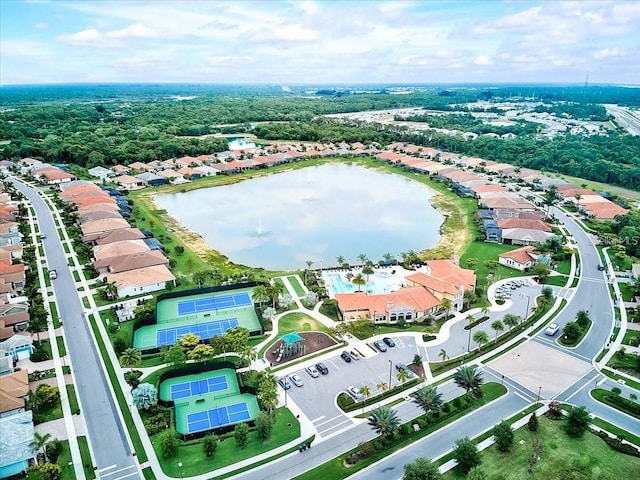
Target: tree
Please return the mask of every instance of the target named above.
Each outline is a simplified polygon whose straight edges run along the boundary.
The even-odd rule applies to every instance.
[[[341,256],[336,257],[337,266],[340,268],[344,268],[347,263],[345,257],[340,255]]]
[[[46,446],[52,436],[50,433],[41,434],[34,431],[34,436],[32,442],[30,443],[30,447],[37,451],[43,450],[42,452],[45,462],[48,462],[46,451]]]
[[[442,365],[443,365],[445,361],[449,358],[447,353],[445,349],[441,349],[438,355],[441,359],[442,361]]]
[[[253,380],[256,390],[257,397],[261,404],[263,409],[267,411],[272,416],[278,401],[277,382],[276,377],[272,373],[262,370],[254,373]]]
[[[537,263],[530,269],[530,273],[537,278],[540,283],[544,284],[551,271],[550,267],[542,263]]]
[[[367,261],[367,255],[363,253],[362,253],[358,255],[358,258],[361,263],[362,266],[366,265]]]
[[[387,266],[390,265],[396,261],[395,257],[389,252],[387,252],[382,255],[383,262],[382,263]]]
[[[588,311],[584,310],[579,310],[576,315],[576,323],[583,329],[587,328],[590,324],[591,320],[589,316]]]
[[[558,195],[557,186],[552,184],[547,189],[543,196],[545,205],[550,206],[554,204]]]
[[[63,449],[63,445],[61,441],[57,439],[54,439],[47,444],[45,448],[45,453],[46,459],[47,457],[51,463],[56,463]]]
[[[46,316],[42,316],[40,315],[36,316],[32,316],[30,312],[30,319],[27,327],[27,331],[32,334],[36,334],[38,344],[41,345],[40,333],[46,330],[48,322]]]
[[[422,367],[423,365],[422,358],[420,354],[416,353],[415,355],[414,353],[413,361],[412,363],[417,367]]]
[[[142,360],[142,356],[140,351],[134,348],[127,348],[121,355],[119,358],[120,364],[124,367],[130,367],[132,372],[134,368],[140,366]]]
[[[513,446],[514,442],[514,431],[510,424],[505,420],[497,424],[493,427],[492,434],[498,450],[502,452],[506,452],[510,451]]]
[[[468,437],[464,437],[464,438],[456,440],[454,451],[453,453],[458,465],[464,474],[468,474],[471,469],[481,463],[479,452],[476,446]]]
[[[464,365],[458,368],[454,375],[453,379],[457,386],[466,390],[466,394],[468,395],[470,391],[475,391],[479,390],[483,382],[482,376],[475,366]]]
[[[481,348],[483,344],[487,343],[489,341],[489,337],[487,333],[485,331],[481,330],[474,333],[473,338],[474,342],[476,343],[478,348],[478,352],[481,352]]]
[[[412,462],[404,465],[404,473],[403,480],[440,480],[442,476],[437,465],[433,463],[428,459],[423,457],[419,457]]]
[[[565,420],[564,429],[567,434],[572,437],[580,437],[584,432],[588,430],[590,423],[589,411],[583,406],[578,407],[573,405],[568,412]]]
[[[512,328],[517,326],[521,323],[521,319],[518,315],[512,314],[506,314],[503,318],[503,320],[502,320],[505,325],[509,327],[509,332],[511,332]]]
[[[200,337],[190,333],[187,333],[178,340],[179,345],[184,349],[187,353],[200,343]]]
[[[249,428],[246,423],[240,423],[235,426],[234,431],[234,437],[237,445],[241,448],[245,448],[248,438]]]
[[[491,323],[491,328],[496,332],[495,337],[495,343],[497,343],[498,335],[500,332],[504,331],[504,324],[499,320],[495,320],[495,321]]]
[[[368,423],[377,434],[384,436],[389,436],[393,434],[400,424],[400,421],[397,415],[397,412],[388,406],[384,405],[373,409],[368,419]]]
[[[215,356],[215,352],[214,348],[210,345],[206,344],[198,344],[191,350],[187,353],[187,357],[191,360],[200,361],[205,361],[210,359]]]
[[[270,300],[270,296],[266,286],[262,285],[257,285],[253,290],[251,295],[254,303],[258,303],[260,309],[262,309],[262,305]]]
[[[547,286],[546,286],[542,288],[541,293],[542,297],[548,304],[552,302],[553,300],[553,291],[551,287]]]
[[[367,281],[366,280],[362,275],[363,274],[359,273],[352,278],[351,282],[358,287],[358,292],[361,292],[360,287],[364,285],[366,285]]]
[[[157,395],[157,390],[155,386],[149,383],[142,383],[132,391],[132,397],[134,405],[139,409],[149,410],[151,407],[156,405],[158,400]]]
[[[474,466],[476,467],[471,468],[467,476],[467,480],[489,480],[489,478],[485,471],[479,466]]]
[[[562,332],[565,338],[566,342],[570,344],[576,342],[582,333],[582,328],[575,322],[568,322],[564,327]]]
[[[373,274],[374,274],[374,270],[372,266],[369,264],[365,264],[363,268],[361,273],[365,275],[366,277],[366,283],[370,282],[369,281],[369,276]]]
[[[271,432],[273,425],[273,419],[267,412],[261,411],[257,416],[255,420],[255,424],[256,430],[258,434],[262,439],[266,440],[270,438]]]
[[[465,309],[467,309],[478,300],[478,297],[474,290],[465,290],[463,294],[463,304]]]
[[[377,390],[384,392],[388,390],[389,386],[386,382],[382,381],[384,382],[379,382],[376,386]]]
[[[403,384],[406,382],[409,376],[409,372],[405,369],[400,369],[397,373],[397,380]]]
[[[178,447],[180,443],[179,438],[175,430],[172,427],[171,429],[165,430],[160,433],[158,437],[158,441],[160,446],[160,449],[164,458],[171,458],[176,456],[178,451]]]
[[[205,436],[203,440],[203,449],[207,457],[213,457],[217,448],[218,438],[214,435],[210,434]]]
[[[466,261],[466,267],[470,269],[475,269],[479,262],[477,258],[468,258]]]
[[[62,475],[62,469],[60,465],[48,462],[43,464],[38,467],[38,471],[39,471],[43,480],[60,480]]]
[[[528,421],[527,427],[529,431],[534,432],[538,431],[538,423],[539,425],[538,419],[535,412],[532,412],[532,413]]]
[[[167,349],[163,356],[163,361],[172,367],[176,368],[185,364],[187,357],[182,347],[177,343]]]
[[[441,310],[443,310],[446,314],[448,316],[453,307],[451,300],[445,297],[440,301],[439,305]]]
[[[416,391],[413,398],[413,402],[417,404],[424,412],[426,416],[431,412],[436,411],[440,408],[443,402],[442,398],[442,394],[438,392],[436,385],[428,385]]]
[[[305,263],[307,266],[307,270],[311,270],[312,264],[313,266],[314,261],[310,260],[306,260]]]
[[[363,413],[366,406],[366,402],[367,398],[371,395],[371,390],[367,385],[363,385],[363,386],[359,388],[359,392],[363,395],[364,399],[363,404]]]

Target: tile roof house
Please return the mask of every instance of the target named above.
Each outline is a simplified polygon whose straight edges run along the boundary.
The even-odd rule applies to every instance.
[[[475,274],[472,270],[460,268],[453,260],[431,260],[426,263],[426,268],[425,272],[417,272],[407,276],[406,279],[409,286],[420,286],[431,292],[440,302],[445,298],[452,302],[452,310],[459,311],[463,308],[464,290],[474,290],[476,282]]]
[[[25,411],[26,404],[25,400],[29,391],[28,384],[29,383],[27,370],[20,370],[7,375],[0,376],[0,418],[14,415]]]
[[[117,287],[118,296],[123,297],[141,295],[164,289],[166,288],[167,283],[175,284],[175,277],[165,265],[158,265],[119,273],[107,274],[107,280],[110,283],[115,283]]]
[[[0,343],[0,357],[11,356],[13,361],[17,361],[25,359],[29,359],[33,351],[33,346],[32,348],[33,341],[30,335],[26,335],[16,334],[5,340]]]
[[[9,287],[9,291],[14,294],[22,291],[25,285],[26,280],[25,269],[25,265],[21,263],[13,264],[7,260],[0,260],[0,281]]]
[[[87,222],[81,224],[81,228],[83,236],[83,241],[88,242],[100,237],[102,233],[124,228],[131,228],[130,224],[123,218],[106,218]]]
[[[93,263],[94,267],[100,275],[105,275],[109,273],[117,273],[159,265],[168,265],[169,261],[161,251],[151,250],[149,251],[141,252],[103,259]]]
[[[124,189],[129,190],[133,190],[137,189],[144,188],[144,183],[136,177],[128,175],[121,175],[114,178],[113,177],[113,181],[119,185]]]
[[[534,246],[526,246],[511,251],[500,254],[498,258],[499,264],[521,271],[525,271],[534,265],[538,255],[534,254],[536,247]]]
[[[108,258],[117,257],[124,255],[148,251],[150,249],[143,240],[139,239],[140,240],[125,240],[106,244],[98,245],[93,248],[93,255],[95,260],[98,261]]]
[[[519,228],[537,230],[550,233],[552,230],[550,226],[546,223],[540,220],[517,218],[498,219],[498,227],[501,229],[510,229]]]
[[[550,233],[538,230],[523,228],[515,228],[511,229],[502,229],[502,241],[504,244],[521,245],[538,245],[554,235]]]
[[[2,433],[2,439],[0,442],[0,477],[3,478],[21,474],[28,469],[31,462],[35,463],[37,453],[32,446],[35,430],[31,411],[25,411],[6,417],[0,417],[0,430]]]
[[[345,321],[350,321],[365,318],[373,318],[376,323],[387,323],[394,324],[401,319],[409,323],[422,320],[430,317],[437,311],[440,301],[427,290],[421,287],[405,287],[394,292],[381,294],[350,293],[346,294],[336,294],[335,298]]]
[[[54,184],[58,184],[62,183],[69,182],[76,179],[76,177],[70,173],[55,167],[43,167],[45,168],[36,169],[32,173],[35,177],[39,178],[46,183],[50,185]]]
[[[115,176],[115,174],[113,170],[101,166],[97,166],[88,170],[88,172],[91,176],[96,177],[101,179],[105,179],[110,177]]]
[[[107,232],[103,235],[93,240],[96,245],[103,245],[116,242],[128,240],[133,240],[144,239],[145,235],[137,228],[127,228],[125,229],[120,229]]]

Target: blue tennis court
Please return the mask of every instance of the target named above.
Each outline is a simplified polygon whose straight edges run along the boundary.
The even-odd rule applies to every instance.
[[[189,315],[197,313],[215,310],[219,310],[229,308],[240,307],[252,305],[251,298],[247,292],[241,292],[243,293],[207,297],[191,300],[185,300],[177,302],[178,315]]]
[[[172,400],[210,393],[227,389],[228,387],[226,376],[219,376],[206,379],[178,384],[172,385],[170,388],[170,399]]]
[[[235,318],[230,318],[224,320],[214,321],[161,329],[157,330],[156,335],[158,347],[168,345],[174,345],[177,340],[189,333],[196,335],[201,339],[208,339],[214,336],[222,336],[228,330],[239,326],[239,321]]]
[[[211,429],[221,426],[248,420],[251,418],[248,406],[246,402],[241,402],[234,404],[216,408],[190,414],[187,415],[187,422],[188,434]]]

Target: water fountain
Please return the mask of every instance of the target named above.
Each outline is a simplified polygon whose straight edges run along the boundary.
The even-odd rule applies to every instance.
[[[262,225],[261,221],[258,221],[258,224],[254,231],[249,233],[249,237],[250,236],[257,238],[261,238],[270,236],[272,232],[268,230]]]

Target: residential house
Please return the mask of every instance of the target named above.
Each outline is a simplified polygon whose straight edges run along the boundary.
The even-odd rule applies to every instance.
[[[94,246],[93,250],[93,254],[95,261],[99,261],[108,258],[118,257],[134,253],[144,252],[149,250],[149,248],[141,238],[136,240],[127,240],[98,245]]]
[[[137,228],[128,228],[124,229],[113,230],[109,232],[105,232],[105,234],[93,240],[94,245],[102,245],[128,240],[133,240],[144,239],[145,235]]]
[[[35,170],[31,173],[37,178],[41,180],[45,183],[51,185],[74,181],[77,178],[73,175],[59,168],[53,167],[45,167]]]
[[[144,183],[139,179],[133,176],[127,175],[121,175],[114,178],[112,180],[126,190],[133,190],[137,189],[144,188]]]
[[[107,275],[107,282],[116,284],[118,296],[123,297],[141,295],[165,289],[168,283],[175,285],[175,277],[165,265],[157,265],[155,266],[117,273]]]
[[[25,269],[25,265],[21,263],[13,264],[9,261],[5,259],[0,259],[0,283],[4,284],[11,294],[15,294],[22,291],[25,285],[26,280]]]
[[[37,453],[32,446],[35,431],[31,410],[6,417],[0,418],[0,432],[2,432],[2,440],[0,443],[0,478],[6,478],[18,475],[25,474],[31,462],[35,463]]]
[[[26,399],[28,392],[28,373],[26,369],[14,372],[7,375],[0,376],[0,418],[6,418],[26,411]],[[0,351],[1,356],[3,351]]]
[[[131,228],[130,224],[123,218],[103,218],[103,219],[86,222],[81,224],[80,228],[81,228],[84,242],[90,242],[108,232],[119,229],[126,228]]]
[[[172,169],[166,169],[158,172],[158,176],[165,178],[171,183],[176,184],[183,183],[187,181],[182,174]]]
[[[151,172],[145,172],[147,173],[142,173],[135,176],[135,178],[139,179],[143,184],[147,186],[151,186],[168,185],[169,183],[169,179]]]
[[[528,229],[526,228],[514,228],[512,229],[506,229],[502,230],[502,243],[514,245],[538,245],[553,236],[553,234],[539,230]]]
[[[0,343],[0,356],[2,357],[11,356],[13,361],[16,362],[20,360],[29,359],[33,351],[33,341],[30,335],[15,334]]]
[[[534,252],[537,247],[529,245],[529,246],[522,247],[511,251],[500,254],[498,258],[499,264],[521,271],[525,271],[532,267],[536,263],[537,256]]]
[[[168,265],[169,261],[161,251],[154,250],[147,251],[103,259],[93,263],[94,267],[101,276],[110,273],[117,273],[159,265]]]
[[[99,178],[103,180],[107,179],[115,175],[114,171],[110,169],[101,166],[97,166],[88,170],[88,172],[91,176]]]

